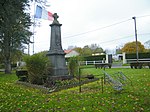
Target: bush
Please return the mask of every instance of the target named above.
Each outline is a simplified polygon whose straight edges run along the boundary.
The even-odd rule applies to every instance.
[[[69,59],[68,66],[70,75],[74,76],[73,77],[78,74],[79,60],[81,60],[81,57],[77,57],[79,56],[75,57],[70,57]]]
[[[28,75],[29,81],[30,82],[33,84],[43,84],[45,79],[46,79],[47,75],[47,67],[49,66],[49,62],[48,58],[44,55],[44,57],[42,53],[37,53],[39,54],[33,54],[35,55],[25,57],[26,66],[28,71]]]
[[[69,74],[73,76],[75,76],[77,74],[78,68],[78,61],[76,57],[72,57],[70,58],[69,59],[68,66],[69,70]]]

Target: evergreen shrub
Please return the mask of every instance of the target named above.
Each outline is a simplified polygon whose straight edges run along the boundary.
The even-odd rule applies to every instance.
[[[70,57],[68,61],[68,64],[69,74],[73,76],[73,77],[79,75],[78,72],[79,65],[80,61],[83,61],[83,57],[79,56],[74,56],[76,57]]]
[[[50,65],[48,58],[44,55],[42,54],[44,53],[37,53],[39,54],[35,54],[31,56],[26,56],[24,59],[26,63],[27,71],[28,69],[28,74],[29,82],[31,82],[33,84],[43,84],[47,76],[47,69]]]
[[[77,75],[78,71],[78,60],[79,62],[78,57],[70,57],[69,60],[68,64],[69,74],[73,76]]]

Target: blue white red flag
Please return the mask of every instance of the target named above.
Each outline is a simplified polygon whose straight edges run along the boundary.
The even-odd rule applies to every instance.
[[[44,9],[40,6],[37,5],[36,8],[36,12],[34,16],[35,18],[42,19],[51,20],[52,22],[53,18],[53,14],[50,12]]]

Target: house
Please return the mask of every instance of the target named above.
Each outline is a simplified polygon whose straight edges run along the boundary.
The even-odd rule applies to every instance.
[[[115,54],[117,55],[113,55],[113,59],[116,61],[121,60],[123,60],[123,54]]]
[[[66,52],[65,58],[73,57],[74,56],[78,56],[80,54],[74,50],[64,50],[65,54]]]

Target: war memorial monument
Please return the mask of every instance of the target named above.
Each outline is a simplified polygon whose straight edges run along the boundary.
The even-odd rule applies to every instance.
[[[63,48],[62,50],[61,37],[61,28],[62,24],[60,24],[58,20],[57,20],[59,16],[58,17],[57,13],[54,13],[53,16],[54,20],[53,21],[51,25],[50,23],[51,31],[50,44],[50,48],[47,55],[50,60],[51,64],[51,73],[50,77],[56,79],[54,78],[59,79],[67,79],[71,77],[72,76],[68,75],[68,69],[66,65],[65,58],[65,54]]]

